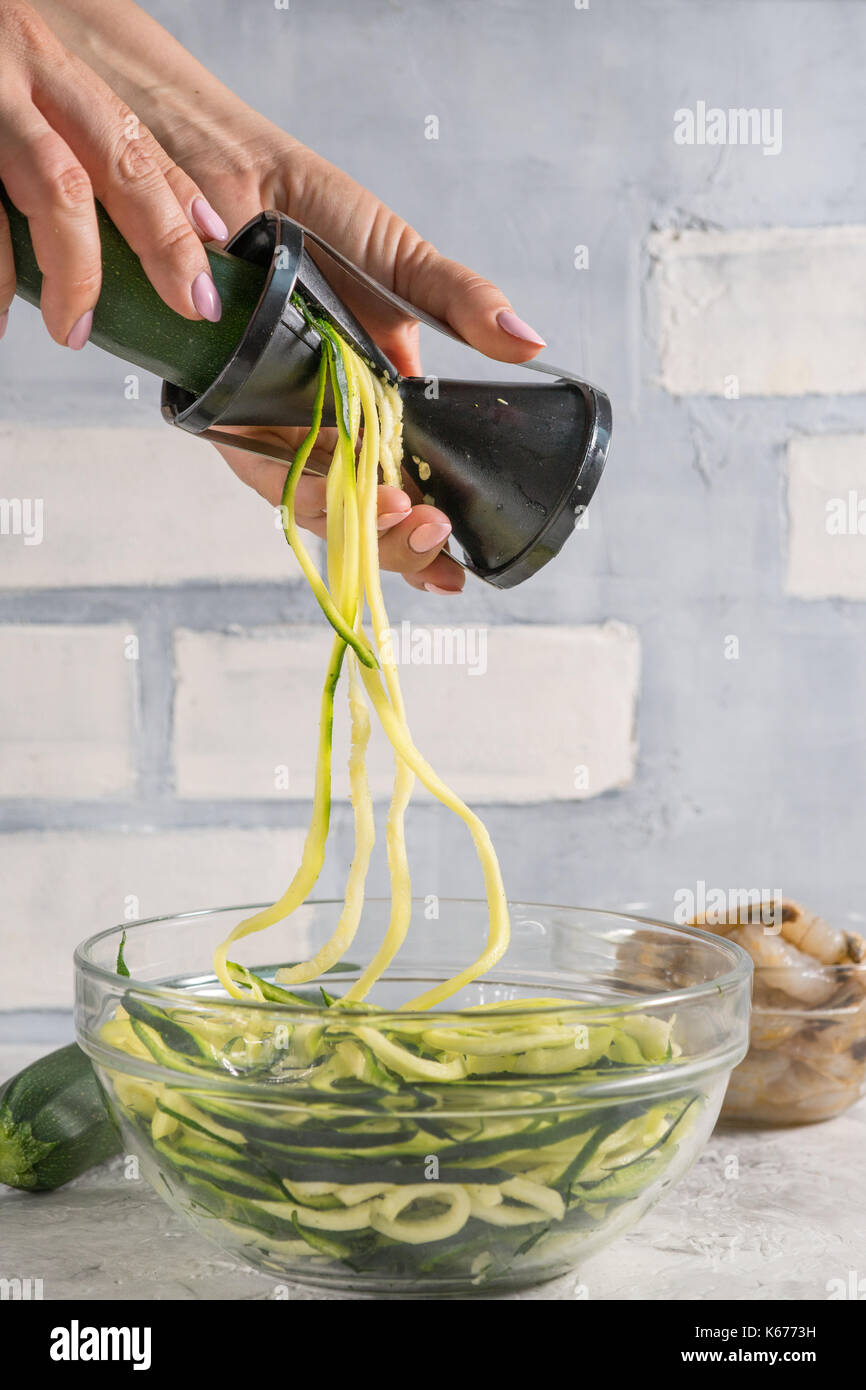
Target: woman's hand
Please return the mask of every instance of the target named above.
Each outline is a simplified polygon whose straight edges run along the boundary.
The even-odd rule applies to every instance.
[[[464,581],[463,571],[443,550],[452,529],[445,514],[428,505],[413,505],[408,493],[394,487],[381,485],[378,489],[379,560],[382,568],[400,572],[411,586],[437,593],[452,594],[461,591]],[[231,446],[217,446],[218,450],[239,478],[275,506],[280,505],[287,470],[285,465]],[[295,496],[295,514],[299,525],[322,538],[326,536],[325,477],[306,471],[299,481]],[[247,434],[261,441],[296,449],[307,432],[303,429],[257,427],[231,432]],[[323,471],[328,466],[336,439],[336,431],[323,429],[310,459]]]
[[[344,172],[238,102],[234,116],[218,115],[206,130],[199,119],[173,122],[163,138],[176,159],[195,177],[234,231],[266,207],[282,211],[318,234],[382,284],[443,321],[483,354],[504,362],[521,363],[534,356],[545,341],[515,314],[502,291],[460,263],[446,258],[381,201]],[[314,247],[311,254],[324,265],[329,281],[403,375],[419,374],[418,326],[361,286]]]
[[[342,171],[243,107],[231,135],[220,125],[203,139],[195,127],[175,128],[169,140],[176,157],[195,176],[215,207],[230,221],[233,231],[264,208],[281,210],[320,235],[385,286],[450,324],[462,337],[485,354],[512,363],[523,362],[535,354],[544,341],[515,315],[501,290],[458,263],[445,258],[392,211]],[[444,551],[451,528],[447,515],[428,505],[413,505],[407,493],[380,487],[380,562],[383,568],[401,571],[411,587],[452,594],[464,588],[464,572]],[[397,313],[313,248],[334,288],[403,375],[420,375],[417,322]],[[280,504],[286,466],[234,448],[217,446],[236,474],[274,505]],[[324,482],[313,477],[303,479],[297,497],[299,523],[319,535],[324,535]],[[258,438],[296,447],[304,431],[253,429],[245,432]],[[318,453],[319,462],[327,463],[328,454]]]
[[[35,254],[43,276],[41,309],[48,330],[56,342],[78,350],[86,343],[101,285],[102,264],[94,201],[98,198],[139,257],[153,286],[168,305],[184,318],[216,321],[220,315],[219,297],[211,278],[202,240],[226,237],[226,228],[188,173],[180,169],[129,108],[92,69],[65,48],[36,10],[22,0],[0,0],[0,178],[13,202],[28,219]],[[9,306],[15,291],[15,270],[7,220],[0,206],[0,337],[5,331]]]
[[[151,160],[165,159],[171,171],[163,176],[188,218],[199,189],[233,232],[264,209],[277,208],[312,229],[381,283],[449,324],[481,353],[505,362],[520,363],[535,355],[544,341],[515,314],[501,290],[460,264],[446,258],[366,189],[251,109],[213,76],[146,12],[128,0],[33,0],[36,7],[66,46],[101,74],[103,101],[117,91],[149,124],[160,144]],[[413,587],[457,593],[465,583],[462,569],[442,551],[451,528],[446,515],[429,506],[413,506],[408,495],[396,489],[380,489],[381,560],[384,567],[401,571]],[[324,270],[337,291],[403,375],[420,373],[417,323],[395,312],[332,264],[322,261]],[[235,472],[275,506],[281,498],[287,467],[233,448],[220,447]],[[158,289],[158,271],[138,227],[122,219],[129,202],[112,186],[100,189],[87,168],[97,195],[140,256]],[[323,484],[306,476],[298,493],[299,516],[308,529],[324,534]],[[249,429],[247,433],[296,447],[304,432]],[[62,69],[49,86],[62,95],[70,85]],[[0,0],[0,9],[30,13],[23,4]],[[198,222],[204,233],[223,239],[217,224]],[[69,114],[58,133],[69,142]],[[91,285],[90,307],[98,294],[98,278]],[[71,61],[58,42],[51,51]],[[79,113],[82,102],[69,103]]]

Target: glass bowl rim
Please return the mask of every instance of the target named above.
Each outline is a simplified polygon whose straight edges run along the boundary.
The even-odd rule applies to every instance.
[[[703,941],[732,963],[730,970],[713,979],[689,986],[617,1002],[607,1006],[576,1000],[573,1005],[552,1004],[531,1009],[533,1018],[574,1010],[606,1015],[627,1014],[699,1000],[707,996],[722,997],[749,982],[754,971],[751,955],[732,941],[696,927],[663,922],[652,917],[612,909],[594,908],[508,899],[508,907],[587,914],[594,920],[613,919],[642,923],[677,936]],[[95,964],[86,953],[109,937],[170,921],[185,923],[204,917],[238,912],[253,913],[272,904],[264,903],[194,909],[179,913],[168,913],[116,924],[86,938],[76,946],[73,957],[75,973],[140,994],[190,1006],[200,1003],[210,1008],[261,1010],[266,1013],[320,1017],[323,1006],[191,995],[186,991],[142,982]],[[430,1010],[383,1009],[382,1018],[394,1015],[413,1020],[432,1017]],[[478,1019],[477,1009],[453,1009],[436,1009],[436,1018]],[[513,1007],[496,1009],[497,1018],[525,1017],[529,1011],[516,999]],[[308,899],[304,907],[341,907],[344,901],[338,898]],[[439,897],[440,903],[486,906],[485,899]],[[366,1009],[341,1008],[342,1017],[371,1019]],[[389,904],[389,898],[367,897],[369,904]],[[413,898],[413,904],[425,901]]]
[[[864,1011],[863,1002],[844,1005],[831,1006],[817,1005],[811,1008],[796,1004],[790,1006],[771,1004],[756,1005],[753,1001],[750,1012],[753,1018],[758,1016],[765,1017],[799,1018],[814,1022],[826,1019],[835,1020],[855,1017]]]

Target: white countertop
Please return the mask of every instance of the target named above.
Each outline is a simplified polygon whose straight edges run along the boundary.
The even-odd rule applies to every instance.
[[[847,1286],[853,1271],[866,1278],[866,1101],[828,1123],[788,1130],[718,1128],[692,1170],[634,1230],[586,1262],[580,1272],[530,1291],[502,1296],[509,1299],[673,1300],[825,1300],[835,1279]],[[118,1159],[54,1193],[31,1195],[0,1186],[0,1277],[42,1278],[45,1299],[243,1300],[268,1298],[275,1284],[191,1232],[143,1181],[127,1181]],[[0,1046],[0,1077],[6,1077],[59,1042],[49,1046]],[[334,1295],[290,1285],[291,1298],[322,1300]]]

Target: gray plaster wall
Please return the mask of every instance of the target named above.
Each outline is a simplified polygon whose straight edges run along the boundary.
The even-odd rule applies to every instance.
[[[491,808],[486,817],[516,897],[600,905],[637,899],[669,903],[676,887],[695,883],[777,885],[823,908],[856,906],[862,878],[866,695],[866,612],[862,603],[787,599],[783,590],[786,524],[783,449],[795,432],[866,429],[864,398],[674,400],[661,388],[647,295],[646,238],[654,226],[800,226],[862,221],[866,173],[866,5],[852,0],[592,0],[587,11],[563,0],[292,0],[288,13],[263,0],[150,0],[146,7],[244,98],[380,194],[444,250],[501,283],[516,307],[549,341],[548,355],[606,387],[615,405],[614,451],[588,527],[535,581],[505,594],[472,583],[460,611],[465,622],[584,623],[619,618],[638,627],[643,650],[638,769],[632,786],[582,803]],[[97,621],[138,611],[142,636],[144,748],[140,797],[125,805],[8,803],[0,805],[1,827],[303,824],[306,808],[278,802],[182,805],[172,795],[169,759],[171,629],[312,618],[310,599],[277,585],[0,595],[0,620]],[[20,306],[0,363],[5,419],[110,424],[117,420],[117,363],[92,351],[77,355],[51,349],[35,312]],[[751,148],[680,148],[672,140],[674,110],[698,101],[784,109],[784,149],[774,160]],[[476,867],[462,828],[430,806],[416,808],[411,837],[447,893],[477,892]],[[431,372],[497,376],[502,370],[433,335],[423,340]],[[394,615],[430,621],[429,603],[395,580],[388,590]],[[151,382],[122,418],[154,423],[158,392]],[[337,816],[343,862],[349,848],[349,810]],[[741,660],[722,657],[727,633],[740,637]],[[589,270],[573,269],[573,248],[589,247]],[[439,141],[423,138],[428,114],[439,117]],[[339,859],[333,855],[325,890],[338,891]]]

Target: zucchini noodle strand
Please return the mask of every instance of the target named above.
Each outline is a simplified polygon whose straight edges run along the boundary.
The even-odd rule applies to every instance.
[[[348,690],[351,725],[349,766],[350,792],[354,815],[355,849],[347,881],[343,907],[337,927],[329,940],[312,958],[295,966],[282,969],[279,973],[280,983],[304,983],[324,973],[342,958],[356,934],[363,908],[365,883],[375,839],[375,823],[366,770],[366,753],[371,731],[369,715],[358,673],[358,662],[353,652],[348,652]],[[346,619],[357,611],[359,600],[357,559],[354,567],[345,560],[351,553],[350,533],[356,534],[355,553],[357,558],[357,512],[355,505],[354,452],[349,472],[342,468],[334,469],[335,481],[333,501],[334,525],[339,529],[341,512],[345,548],[338,552],[334,578],[340,594],[342,610]],[[349,513],[355,514],[354,528],[345,521]]]
[[[242,967],[231,974],[226,955],[232,942],[281,921],[304,902],[321,873],[330,821],[334,694],[347,652],[350,735],[349,776],[356,845],[346,884],[344,904],[335,932],[311,959],[277,971],[277,980],[297,984],[315,979],[338,963],[356,935],[363,911],[366,878],[375,841],[375,820],[366,769],[370,722],[365,693],[393,749],[395,768],[393,792],[386,821],[386,841],[391,891],[391,914],[380,948],[341,1002],[349,1005],[364,998],[394,958],[405,939],[411,921],[411,881],[405,839],[405,814],[417,779],[469,828],[482,869],[489,909],[488,939],[480,955],[462,971],[404,1004],[403,1009],[424,1010],[442,1002],[494,966],[507,949],[510,928],[506,898],[498,861],[484,823],[439,777],[417,749],[409,730],[381,584],[378,555],[377,498],[380,467],[385,483],[401,486],[402,403],[395,387],[379,382],[365,362],[325,323],[316,322],[323,344],[311,427],[290,467],[283,493],[285,534],[319,603],[336,632],[322,696],[313,812],[299,867],[286,892],[274,904],[239,923],[215,953],[214,968],[221,985],[235,998],[250,997],[238,983],[246,983]],[[299,537],[294,508],[297,484],[320,431],[326,382],[330,382],[336,408],[337,438],[326,488],[326,586]],[[362,627],[365,605],[369,612],[378,661]],[[455,1224],[467,1218],[460,1202],[449,1213]],[[389,1219],[398,1225],[397,1210]]]
[[[215,952],[214,969],[218,979],[228,994],[239,1000],[247,996],[232,980],[227,964],[228,949],[235,941],[273,925],[288,916],[303,904],[317,882],[323,865],[330,818],[331,792],[331,751],[333,722],[334,696],[346,650],[346,643],[339,637],[334,638],[320,705],[320,725],[312,816],[305,840],[301,862],[285,893],[273,904],[239,923]]]
[[[348,645],[353,647],[362,662],[375,667],[375,658],[367,645],[360,641],[338,611],[301,538],[295,515],[294,501],[298,483],[320,431],[327,371],[326,357],[323,353],[318,375],[312,426],[296,453],[286,479],[281,500],[281,513],[287,540],[319,604],[328,620]]]
[[[344,997],[347,1003],[363,1000],[396,955],[404,941],[411,921],[411,881],[405,839],[405,815],[415,784],[414,772],[395,749],[395,781],[386,823],[386,843],[391,891],[391,914],[385,937],[370,963]],[[358,490],[361,501],[361,530],[363,554],[377,556],[377,464],[381,458],[384,481],[394,485],[401,485],[399,468],[394,459],[390,431],[380,427],[380,419],[390,427],[393,416],[385,392],[371,375],[368,381],[359,373],[360,397],[364,415],[364,435],[358,468]],[[390,699],[399,717],[405,719],[404,705],[391,644],[386,635],[388,626],[376,559],[373,565],[365,564],[364,587],[375,630],[378,634],[377,648]],[[375,401],[370,397],[370,382],[375,387]]]

